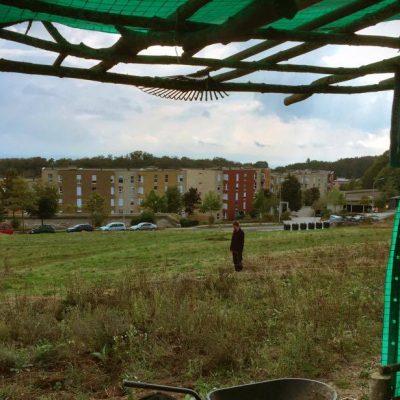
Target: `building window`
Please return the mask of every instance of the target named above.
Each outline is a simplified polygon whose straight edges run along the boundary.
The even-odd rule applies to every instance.
[[[80,198],[76,200],[76,204],[78,209],[81,208],[82,208],[82,198],[81,200]]]
[[[235,201],[238,201],[238,193],[235,193]]]
[[[158,181],[158,175],[154,175],[154,179],[153,177],[154,181],[154,183],[157,183]]]
[[[133,207],[134,203],[134,200],[131,200],[130,202],[130,206],[131,204]]]
[[[236,181],[239,181],[239,175],[237,172],[236,177]]]
[[[246,198],[247,194],[247,192],[243,192],[243,197]]]
[[[118,205],[119,207],[123,207],[124,205],[124,203],[123,198],[119,198],[118,201]]]
[[[115,194],[115,190],[114,186],[111,186],[110,191],[111,195],[114,195]]]
[[[115,203],[114,199],[111,199],[110,202],[110,206],[113,207],[114,207]]]
[[[122,176],[119,176],[118,181],[118,183],[123,183],[124,181]]]
[[[168,185],[165,185],[164,190],[166,193],[168,189]]]
[[[97,176],[96,175],[92,175],[92,184],[96,184],[97,180]]]
[[[153,188],[154,190],[158,190],[158,186],[156,185],[154,185]]]
[[[48,174],[48,181],[49,183],[53,182],[53,174]]]
[[[226,203],[223,204],[223,209],[226,210],[228,209],[228,204]]]
[[[168,182],[169,177],[168,174],[166,174],[164,180],[165,178],[165,183],[169,183]]]
[[[217,191],[220,191],[221,189],[221,187],[219,185],[217,188]]]
[[[63,191],[62,187],[60,186],[58,189],[59,194],[62,195]]]
[[[239,188],[239,182],[236,182],[235,186],[236,192]]]
[[[138,175],[138,179],[139,183],[144,183],[144,176],[142,175]]]
[[[217,181],[220,182],[221,180],[221,176],[219,173],[217,176]]]
[[[139,206],[140,205],[143,203],[143,199],[139,199],[138,202]]]
[[[58,201],[59,204],[62,204],[63,203],[63,199],[61,198],[59,198]]]
[[[141,194],[145,193],[144,192],[144,191],[143,187],[139,187],[138,189],[138,193]]]
[[[134,187],[130,187],[130,192],[133,193],[135,192],[135,188]]]
[[[130,176],[130,183],[133,184],[134,182],[134,176]]]
[[[121,193],[123,192],[123,188],[124,187],[120,186],[118,188],[118,193],[122,194]]]
[[[76,194],[77,196],[81,196],[82,194],[82,188],[79,186],[77,186],[76,189]]]
[[[220,219],[220,214],[218,212],[216,215],[217,220],[218,219]]]
[[[119,214],[123,214],[123,209],[119,209],[118,213],[119,211]]]
[[[179,192],[182,194],[183,192],[183,187],[184,186],[180,185],[178,187]]]
[[[82,176],[80,175],[76,175],[76,180],[77,184],[81,184],[82,182]]]
[[[246,203],[244,200],[243,205],[243,210],[246,210]]]
[[[113,184],[115,183],[115,178],[112,174],[112,176],[110,176],[110,183]]]
[[[224,174],[223,177],[224,181],[228,181],[228,174]]]
[[[62,183],[62,176],[60,175],[58,175],[58,182],[61,183]]]
[[[92,186],[92,191],[96,191],[97,189],[97,187],[96,186]]]
[[[178,175],[177,179],[179,183],[183,182],[183,175]]]

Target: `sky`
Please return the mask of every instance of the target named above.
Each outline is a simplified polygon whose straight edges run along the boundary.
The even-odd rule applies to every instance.
[[[77,80],[6,73],[0,73],[0,158],[41,156],[46,158],[79,157],[102,155],[124,155],[136,150],[142,150],[156,155],[183,156],[198,158],[222,157],[241,162],[267,161],[272,167],[303,161],[307,159],[332,161],[342,158],[381,154],[388,149],[392,92],[357,95],[315,95],[305,101],[286,107],[283,103],[284,95],[272,94],[234,93],[222,100],[210,102],[185,102],[161,99],[147,94],[134,87]],[[357,66],[398,55],[393,49],[326,46],[306,55],[295,58],[290,62],[329,66]],[[0,40],[0,58],[50,64],[55,58],[54,54]],[[64,35],[74,43],[83,42],[94,47],[109,46],[117,40],[117,36],[71,29],[59,26]],[[184,74],[193,71],[192,67],[170,66],[128,66],[121,64],[111,71],[135,73],[139,75],[169,75]],[[271,72],[253,73],[252,80],[269,83],[300,84],[311,82],[321,76],[306,74],[280,74]],[[235,43],[228,46],[218,45],[210,46],[197,55],[208,57],[224,57],[243,48],[243,44]],[[399,36],[400,21],[379,24],[360,33]],[[181,48],[153,47],[140,54],[180,54]],[[95,65],[92,61],[82,61],[69,57],[63,65],[76,66]],[[382,74],[354,81],[362,84],[376,82],[387,77]],[[34,24],[31,33],[39,37],[48,38],[38,24]],[[27,25],[22,24],[12,28],[23,33]]]

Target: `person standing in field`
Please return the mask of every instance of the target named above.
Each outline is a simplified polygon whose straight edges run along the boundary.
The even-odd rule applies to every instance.
[[[241,271],[243,268],[242,261],[242,257],[244,245],[244,237],[245,235],[238,222],[234,220],[233,225],[233,231],[231,241],[230,250],[232,254],[235,271]]]

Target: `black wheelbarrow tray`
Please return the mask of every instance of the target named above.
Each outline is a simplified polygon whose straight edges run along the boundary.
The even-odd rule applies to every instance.
[[[207,400],[337,400],[337,394],[335,390],[326,384],[318,381],[306,379],[292,378],[284,378],[236,386],[212,391],[207,394]],[[152,389],[164,392],[168,392],[188,394],[198,400],[203,400],[199,394],[191,389],[131,381],[124,381],[124,386],[133,388]],[[157,393],[153,399],[161,399],[160,393]],[[153,396],[145,396],[150,400]]]

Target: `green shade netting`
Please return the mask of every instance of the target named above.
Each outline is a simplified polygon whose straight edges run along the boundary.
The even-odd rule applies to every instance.
[[[400,340],[399,320],[400,322],[400,244],[400,202],[395,217],[390,250],[387,267],[385,287],[384,304],[384,317],[383,328],[382,351],[382,365],[387,365],[400,363],[399,344]],[[393,373],[392,378],[392,396],[400,396],[400,373]]]
[[[166,18],[175,12],[187,0],[48,0],[43,2],[60,6],[120,15],[144,17],[155,17]],[[38,13],[9,6],[0,5],[0,24],[7,23],[13,23],[30,20],[54,22],[77,28],[107,32],[116,34],[116,29],[112,26],[78,19],[74,19],[46,13]],[[237,14],[253,0],[213,0],[195,13],[189,20],[195,22],[214,24],[223,24],[230,16]],[[276,28],[287,29],[295,29],[299,26],[351,3],[349,0],[325,0],[301,11],[291,20],[282,19],[270,25]],[[343,27],[371,12],[376,11],[387,5],[396,4],[400,0],[383,0],[361,11],[327,25],[322,29],[327,30]]]

